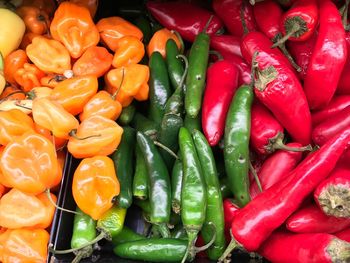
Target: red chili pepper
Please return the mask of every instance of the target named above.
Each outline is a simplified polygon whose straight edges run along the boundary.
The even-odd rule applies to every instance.
[[[350,228],[346,229],[342,231],[335,233],[333,234],[340,239],[345,241],[350,242]]]
[[[341,74],[341,75],[336,91],[339,94],[350,94],[350,50],[350,31],[346,31],[345,36],[346,43],[348,52],[346,62]]]
[[[281,150],[274,153],[265,160],[258,174],[259,180],[261,184],[262,190],[264,191],[268,189],[276,183],[280,181],[288,175],[297,165],[300,161],[302,157],[302,152],[294,152]],[[260,192],[260,191],[256,182],[257,181],[253,181],[250,186],[250,195],[253,200]],[[290,143],[286,146],[293,147],[301,147],[301,144],[297,143]]]
[[[309,103],[310,109],[319,109],[327,105],[332,98],[335,92],[343,69],[347,58],[347,51],[344,28],[340,14],[337,8],[332,1],[320,1],[319,13],[320,15],[320,23],[318,36],[308,68],[304,83],[304,90]]]
[[[240,47],[241,40],[239,37],[230,35],[212,35],[210,39],[210,47],[218,51],[221,55],[225,57],[226,54],[231,55],[235,55],[241,57],[242,57],[242,55]]]
[[[251,69],[243,59],[243,58],[240,57],[236,55],[222,53],[224,59],[231,62],[232,63],[237,67],[240,73],[239,75],[238,82],[238,86],[240,86],[243,84],[247,84],[251,82]]]
[[[347,217],[350,221],[350,169],[347,167],[340,167],[335,169],[329,177],[319,184],[314,193],[314,198],[316,202],[325,214],[334,216],[339,217]]]
[[[350,224],[350,218],[339,218],[332,216],[328,216],[323,213],[316,204],[312,203],[298,210],[287,219],[286,223],[286,227],[289,231],[297,233],[334,233],[346,229]]]
[[[330,234],[322,233],[295,234],[282,231],[275,231],[257,252],[271,262],[279,263],[283,262],[304,263],[310,263],[314,262],[321,263],[344,262],[349,262],[350,258],[349,252],[350,244],[341,240]]]
[[[218,144],[224,132],[227,112],[236,89],[239,87],[237,86],[239,71],[235,65],[225,60],[217,61],[209,67],[207,71],[207,82],[203,100],[202,113],[202,125],[203,131],[210,145],[214,146]]]
[[[240,209],[237,205],[233,203],[233,200],[229,199],[225,199],[223,202],[224,215],[225,227],[225,232],[226,240],[228,240],[229,241],[231,237],[230,236],[230,229],[232,222],[233,219],[239,210]]]
[[[349,106],[344,109],[331,116],[331,118],[327,119],[319,124],[313,129],[312,134],[312,139],[314,143],[320,146],[326,143],[329,139],[333,137],[340,132],[350,126],[350,106]]]
[[[148,1],[146,4],[147,9],[155,18],[162,25],[170,30],[174,30],[178,32],[184,39],[188,41],[193,42],[195,38],[204,28],[209,20],[211,16],[213,16],[207,28],[206,33],[212,36],[224,26],[219,18],[209,11],[193,4],[182,2],[177,1],[173,2],[164,2]]]
[[[271,41],[263,34],[259,32],[249,32],[243,39],[241,45],[241,49],[243,56],[247,61],[251,61],[254,53],[259,52],[256,57],[256,61],[258,65],[258,79],[255,84],[255,95],[273,114],[276,118],[283,126],[295,141],[305,145],[309,144],[311,140],[311,116],[307,101],[301,85],[297,77],[292,70],[288,60],[283,55],[280,50],[271,48]]]
[[[282,225],[289,216],[301,205],[305,198],[309,196],[319,183],[326,178],[336,165],[337,162],[350,141],[350,128],[329,141],[318,150],[307,156],[302,163],[297,166],[293,171],[286,176],[286,180],[282,180],[267,190],[263,192],[245,206],[240,211],[234,218],[232,222],[231,229],[234,238],[221,258],[222,261],[239,243],[248,251],[256,251],[275,229]],[[277,251],[280,255],[280,250]]]
[[[212,7],[214,11],[223,21],[226,27],[231,34],[235,36],[242,37],[244,33],[243,23],[243,19],[246,25],[248,31],[254,31],[257,29],[255,21],[253,14],[253,10],[251,5],[242,0],[214,0],[212,3]]]
[[[312,118],[312,122],[314,127],[322,122],[323,122],[331,118],[347,107],[350,106],[350,95],[345,95],[341,96],[334,96],[330,102],[327,106],[318,111],[314,111],[311,116]]]

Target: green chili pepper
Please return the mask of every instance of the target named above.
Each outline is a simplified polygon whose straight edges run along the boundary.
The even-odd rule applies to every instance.
[[[176,160],[174,165],[173,167],[171,180],[172,200],[172,209],[175,213],[180,214],[181,208],[181,197],[182,181],[183,177],[182,160],[181,162],[180,157],[179,155],[179,159]]]
[[[117,236],[120,233],[124,226],[124,223],[127,209],[118,207],[119,206],[114,206],[106,212],[97,222],[97,229],[106,235],[110,240]]]
[[[139,147],[137,143],[135,147],[135,152],[136,160],[134,177],[133,184],[133,196],[134,196],[139,199],[143,200],[148,198],[148,188],[149,188],[147,169],[146,163],[140,148]]]
[[[216,260],[224,253],[226,242],[224,232],[224,217],[223,204],[217,172],[215,160],[211,148],[203,134],[199,130],[194,130],[192,135],[195,145],[206,184],[207,198],[207,206],[205,222],[201,231],[201,234],[206,244],[211,241],[213,234],[212,228],[209,223],[214,223],[216,234],[216,238],[212,246],[207,250],[208,257],[212,260]]]
[[[142,31],[143,35],[143,42],[144,44],[148,44],[149,40],[150,40],[152,35],[152,31],[151,27],[150,22],[144,15],[140,15],[134,20],[134,24]]]
[[[184,125],[191,133],[194,130],[201,130],[201,119],[200,114],[198,115],[194,118],[191,117],[187,114],[186,113],[184,120]]]
[[[122,109],[122,111],[118,119],[118,123],[122,125],[123,126],[129,125],[133,118],[136,110],[134,103],[133,103],[128,106]]]
[[[249,171],[249,146],[251,117],[251,107],[254,96],[252,88],[247,85],[242,85],[236,92],[232,101],[228,112],[225,126],[224,143],[224,156],[226,172],[228,179],[231,191],[237,200],[239,206],[243,207],[250,201],[248,173]]]
[[[205,183],[200,164],[193,140],[190,133],[186,127],[181,127],[179,134],[179,143],[183,166],[183,174],[181,198],[181,217],[188,236],[188,247],[185,255],[182,261],[184,263],[188,256],[189,255],[192,260],[196,253],[194,245],[197,236],[205,221],[207,197]]]
[[[173,39],[169,39],[166,43],[166,60],[169,76],[169,78],[173,88],[175,89],[180,85],[182,77],[184,73],[184,69],[183,65],[177,56],[180,55],[180,52],[175,41]]]
[[[166,226],[169,222],[170,218],[171,204],[171,197],[170,180],[167,168],[158,150],[151,139],[146,135],[141,132],[137,132],[137,142],[143,154],[146,163],[150,188],[149,189],[149,200],[151,208],[150,216],[150,220],[152,224],[154,224]],[[169,233],[161,233],[166,235]]]
[[[135,145],[135,130],[130,127],[127,126],[123,127],[124,131],[122,136],[121,141],[117,149],[112,156],[120,185],[120,193],[117,197],[116,201],[119,207],[124,208],[129,208],[132,203],[132,195],[133,173],[134,166],[133,147],[131,146]]]
[[[116,236],[112,238],[112,243],[115,245],[117,245],[128,242],[133,241],[144,239],[146,237],[135,232],[129,228],[125,226],[124,226],[120,232]]]
[[[228,184],[228,178],[226,177],[224,177],[220,179],[220,187],[222,198],[224,199],[228,197],[232,197],[232,193],[229,187],[228,186],[229,182]]]
[[[156,139],[158,135],[158,129],[159,129],[156,123],[138,112],[136,112],[132,121],[132,126],[138,131],[142,132],[148,136],[153,140],[157,140]]]
[[[155,51],[150,57],[149,64],[150,71],[149,90],[149,118],[154,121],[158,125],[160,125],[165,112],[165,106],[167,101],[171,95],[171,92],[169,80],[167,68],[166,64],[162,56],[159,52]]]
[[[144,213],[149,215],[151,212],[151,206],[149,200],[143,200],[135,199],[134,202],[137,206],[141,208]]]
[[[146,261],[155,262],[179,262],[183,257],[186,251],[187,240],[176,239],[172,238],[149,238],[149,239],[133,241],[124,243],[116,246],[113,251],[118,257],[134,260]]]

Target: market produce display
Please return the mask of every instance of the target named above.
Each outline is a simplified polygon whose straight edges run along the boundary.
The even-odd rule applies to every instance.
[[[155,262],[230,262],[238,253],[254,260],[291,263],[325,262],[350,263],[350,56],[348,12],[349,1],[315,0],[278,0],[144,1],[137,6],[122,1],[114,4],[115,9],[106,9],[108,1],[88,0],[51,1],[45,0],[0,0],[0,263],[59,261],[69,254],[69,262],[98,262],[101,248],[108,248],[114,259]],[[57,224],[63,215],[70,215],[70,226],[57,234]],[[142,221],[143,231],[129,227],[134,220]],[[56,241],[64,234],[70,238],[63,246]],[[127,216],[138,210],[142,218]]]

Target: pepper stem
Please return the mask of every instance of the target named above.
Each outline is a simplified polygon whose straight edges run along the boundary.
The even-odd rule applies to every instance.
[[[213,234],[211,239],[206,245],[199,247],[194,247],[195,252],[198,253],[202,251],[204,251],[208,249],[208,248],[212,246],[216,239],[217,234],[216,233],[216,229],[215,225],[211,222],[209,222],[208,225],[210,225],[212,228]]]
[[[246,6],[246,2],[244,1],[243,0],[240,8],[240,17],[242,24],[244,36],[245,35],[250,32],[249,31],[249,30],[247,26],[244,14],[244,11]]]
[[[182,55],[184,52],[184,43],[183,39],[178,31],[174,30],[171,30],[172,33],[175,34],[178,39],[180,43],[180,49],[179,51]]]
[[[188,238],[188,245],[186,251],[182,260],[181,263],[185,263],[186,260],[189,255],[191,259],[192,258],[195,256],[195,249],[194,251],[195,246],[195,242],[197,238],[198,233],[199,231],[195,229],[186,229],[187,234]]]
[[[330,257],[331,258],[331,262],[349,262],[350,258],[350,243],[339,239],[337,238],[333,238],[329,243],[329,244],[326,249],[327,253]]]
[[[341,13],[342,19],[342,23],[344,27],[345,30],[349,30],[349,26],[347,20],[348,14],[349,0],[346,0],[344,5],[341,9],[340,11]]]
[[[276,136],[272,138],[269,139],[269,144],[266,146],[265,147],[267,152],[271,153],[275,151],[276,150],[281,150],[297,152],[312,151],[313,149],[311,145],[309,145],[301,147],[292,147],[285,145],[283,141],[284,139],[284,135],[282,132],[278,132]]]
[[[78,263],[84,258],[90,257],[93,252],[93,250],[92,246],[88,246],[74,253],[76,255],[74,259],[73,258],[72,263]]]
[[[238,243],[236,241],[233,236],[232,232],[230,229],[231,240],[229,244],[223,254],[222,254],[218,260],[218,263],[225,262],[231,262],[228,259],[228,258],[231,254],[231,253],[235,248],[239,247]]]
[[[74,129],[70,131],[68,135],[71,137],[75,138],[73,139],[81,140],[85,140],[91,138],[97,137],[101,137],[101,134],[92,135],[84,137],[81,138],[76,135],[77,131],[77,129]]]
[[[125,70],[123,67],[122,72],[122,76],[121,81],[118,88],[117,89],[112,96],[112,99],[115,100],[115,99],[118,94],[120,90],[124,80]]]
[[[72,210],[66,209],[57,205],[54,201],[51,196],[50,189],[46,189],[46,191],[45,192],[47,196],[49,201],[56,209],[66,212],[79,215],[83,215],[79,212],[77,212]]]
[[[256,59],[259,54],[259,52],[257,51],[255,51],[252,57],[251,70],[251,81],[250,85],[253,89],[254,88],[255,82],[255,75],[257,70],[259,70],[258,65],[258,61],[257,63]]]
[[[188,60],[186,56],[180,54],[176,56],[177,59],[181,58],[183,61],[185,65],[184,71],[182,77],[181,75],[181,79],[178,87],[176,87],[182,89],[183,86],[186,78],[187,77],[188,69],[189,65]]]
[[[157,141],[154,141],[154,144],[159,147],[161,148],[171,155],[176,159],[180,158],[169,148],[163,144]]]
[[[322,191],[321,192],[318,197],[318,201],[323,211],[328,215],[338,217],[346,217],[346,218],[350,217],[350,188],[345,185],[337,184],[331,184]]]
[[[164,238],[170,238],[171,236],[168,226],[166,223],[158,223],[160,224],[156,224],[158,228],[158,230],[160,233],[163,239]]]
[[[180,202],[177,200],[172,200],[172,209],[175,214],[180,214],[181,209]]]
[[[214,16],[215,15],[211,15],[207,22],[206,23],[202,31],[202,33],[206,33],[207,30]]]
[[[258,188],[260,192],[264,192],[263,191],[260,180],[258,176],[256,171],[251,162],[249,162],[249,168],[254,177],[254,179],[257,184]]]

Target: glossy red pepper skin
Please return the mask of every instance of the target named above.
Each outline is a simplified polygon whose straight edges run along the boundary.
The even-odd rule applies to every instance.
[[[257,32],[249,32],[243,39],[241,45],[242,54],[246,61],[251,61],[254,53],[259,52],[256,58],[256,61],[260,70],[264,70],[271,66],[276,70],[277,74],[276,78],[269,83],[262,89],[255,87],[254,91],[256,96],[273,114],[276,118],[288,132],[295,141],[305,145],[309,144],[311,140],[311,116],[307,101],[302,87],[289,62],[283,55],[279,49],[271,49],[272,43],[264,34]]]
[[[264,162],[258,174],[258,175],[263,191],[267,190],[275,184],[284,179],[297,165],[300,161],[302,157],[302,152],[296,152],[281,150],[274,153],[267,158]],[[254,180],[250,186],[250,195],[253,200],[260,192],[257,184]],[[290,143],[286,146],[295,147],[301,147],[301,144],[297,143]]]
[[[350,228],[347,228],[347,229],[340,231],[336,233],[333,234],[340,239],[345,241],[350,242]]]
[[[212,3],[212,7],[215,13],[221,18],[229,32],[233,35],[238,37],[242,37],[244,33],[241,16],[241,11],[243,7],[243,14],[244,20],[247,26],[248,31],[254,31],[257,29],[252,7],[249,3],[245,3],[245,1],[241,0],[214,0]],[[242,8],[242,3],[244,5]]]
[[[238,86],[239,69],[232,63],[225,60],[220,60],[210,66],[207,71],[207,75],[206,86],[203,100],[202,111],[202,129],[210,145],[214,146],[218,144],[224,132],[226,116],[233,96]]]
[[[309,105],[310,109],[319,109],[326,106],[332,98],[335,92],[343,69],[347,58],[347,51],[344,28],[342,23],[340,14],[336,6],[330,1],[320,1],[319,13],[320,15],[320,23],[317,40],[310,61],[304,83],[304,89]]]
[[[320,146],[324,144],[330,139],[343,130],[350,126],[350,106],[349,106],[344,109],[331,116],[331,118],[327,119],[319,124],[313,129],[312,134],[312,139],[314,143]]]
[[[240,86],[244,84],[249,84],[251,81],[251,69],[248,65],[244,60],[243,58],[236,55],[228,54],[223,54],[224,59],[231,62],[232,63],[237,67],[240,73],[239,75],[238,82],[238,86]]]
[[[229,241],[230,239],[230,233],[229,233],[233,218],[237,213],[239,211],[239,207],[235,204],[234,205],[233,200],[229,199],[225,199],[223,202],[224,214],[225,228],[225,232],[226,240]]]
[[[350,95],[344,95],[340,96],[334,96],[328,105],[320,110],[312,112],[312,123],[314,127],[324,121],[331,118],[349,106],[350,106]]]
[[[242,57],[240,46],[241,39],[239,37],[230,35],[212,35],[210,39],[210,44],[211,48],[216,50],[223,56],[227,55],[226,54],[230,55],[234,55]]]
[[[346,31],[345,36],[346,44],[348,52],[347,57],[344,68],[343,68],[338,85],[336,91],[336,93],[341,94],[350,94],[350,31]]]
[[[287,219],[286,223],[286,227],[289,231],[297,233],[334,233],[345,229],[350,226],[350,218],[339,218],[325,215],[319,208],[316,204],[312,203],[298,210]]]
[[[328,263],[337,262],[336,259],[331,257],[330,248],[336,249],[336,246],[340,243],[345,251],[348,245],[344,242],[339,240],[335,241],[336,237],[330,234],[322,233],[295,234],[284,231],[275,231],[264,243],[258,252],[261,255],[268,260],[275,263],[289,262],[298,263],[309,263],[313,262],[322,263]],[[347,262],[348,257],[344,260],[338,262]]]
[[[196,36],[202,31],[212,15],[214,15],[206,31],[210,36],[214,34],[221,29],[222,29],[223,25],[220,19],[215,15],[211,12],[196,5],[189,3],[176,1],[172,2],[165,2],[147,1],[146,6],[148,10],[157,21],[162,25],[170,30],[174,30],[178,32],[184,39],[188,41],[193,42]]]
[[[336,165],[336,164],[350,140],[350,128],[329,141],[318,150],[309,155],[290,173],[286,176],[286,180],[282,180],[264,192],[259,195],[249,203],[237,214],[232,222],[231,231],[236,241],[249,251],[256,251],[274,230],[281,226],[290,215],[301,205],[304,200],[316,187],[320,182],[326,178]]]

